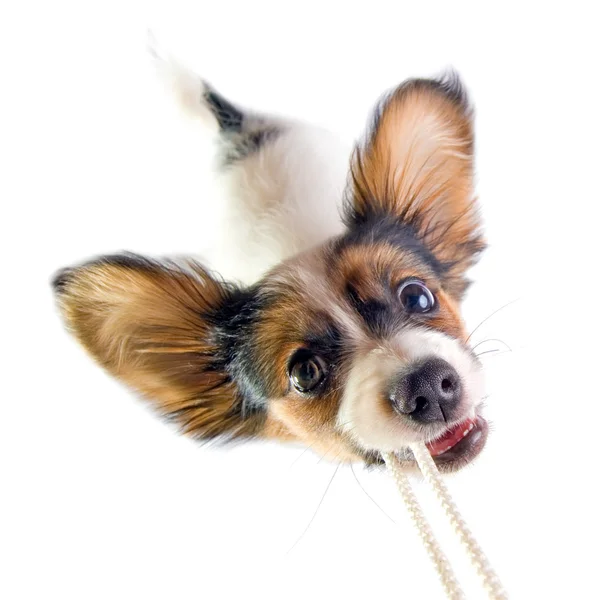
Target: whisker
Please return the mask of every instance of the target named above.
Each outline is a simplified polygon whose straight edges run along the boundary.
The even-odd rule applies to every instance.
[[[315,441],[301,451],[299,455],[293,460],[288,469],[291,469],[302,457],[306,452],[313,448],[317,441]],[[322,460],[328,458],[329,452],[333,446],[338,442],[335,439],[327,451],[324,453],[317,452],[321,455],[316,464],[320,464]],[[343,430],[342,434],[350,434],[356,427],[355,423],[351,428]],[[339,428],[343,428],[351,423],[351,421],[347,421],[346,423],[343,423],[338,426]],[[342,452],[338,452],[337,457]]]
[[[311,525],[315,519],[318,512],[323,503],[323,502],[340,467],[339,463],[335,469],[333,474],[329,481],[325,490],[317,506],[315,511],[306,527],[299,537],[286,553],[288,556],[290,553],[303,538],[307,532]]]
[[[512,352],[512,349],[507,343],[500,339],[494,338],[488,338],[488,339],[480,341],[474,346],[473,346],[471,350],[474,351],[476,348],[484,343],[489,342],[499,342],[505,346],[508,350]]]
[[[496,349],[492,350],[484,351],[476,355],[478,358],[486,354],[493,353],[497,355],[498,356],[507,353],[512,353],[512,350],[503,350]]]
[[[334,441],[327,450],[321,457],[317,463],[318,465],[324,459],[330,462],[335,463],[344,449],[339,449],[333,457],[330,456],[330,452],[336,443],[335,439]],[[338,466],[342,464],[340,461]]]
[[[316,442],[313,442],[308,446],[300,452],[300,453],[292,462],[289,467],[290,470],[298,460],[308,451],[313,447]]]
[[[500,349],[490,349],[492,350],[483,351],[479,353],[476,354],[477,359],[478,358],[485,354],[494,353],[500,352]]]
[[[472,331],[467,338],[466,342],[468,342],[476,331],[486,322],[492,317],[499,312],[505,308],[518,301],[521,298],[516,298],[507,303],[494,311],[480,322]]]
[[[366,490],[358,478],[353,468],[353,464],[351,462],[350,467],[354,478],[359,486],[365,494],[375,505],[392,523],[396,524],[393,518],[382,508]]]

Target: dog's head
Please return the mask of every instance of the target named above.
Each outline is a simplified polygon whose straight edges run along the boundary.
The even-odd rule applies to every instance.
[[[458,307],[468,283],[464,275],[484,246],[473,198],[473,131],[471,110],[459,81],[452,77],[441,81],[411,80],[383,99],[364,142],[355,150],[345,208],[346,233],[280,264],[247,290],[225,283],[194,262],[159,262],[131,255],[110,256],[61,272],[54,281],[65,322],[100,365],[148,398],[160,412],[194,437],[233,439],[257,437],[300,441],[332,459],[378,462],[382,451],[404,451],[411,442],[426,441],[441,468],[458,468],[476,455],[484,444],[488,427],[477,411],[482,398],[480,367],[469,346]]]

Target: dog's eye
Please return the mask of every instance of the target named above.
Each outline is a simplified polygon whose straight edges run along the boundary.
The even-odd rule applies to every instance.
[[[435,299],[431,291],[422,283],[416,280],[408,280],[401,285],[399,291],[399,298],[405,310],[411,313],[424,313],[428,312],[434,307]]]
[[[317,355],[305,350],[300,350],[294,356],[290,363],[289,376],[292,383],[297,390],[303,393],[314,390],[324,379],[327,373],[327,368],[323,359]]]

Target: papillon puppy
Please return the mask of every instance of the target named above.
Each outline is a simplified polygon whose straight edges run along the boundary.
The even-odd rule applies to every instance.
[[[161,71],[184,108],[217,140],[219,172],[228,197],[222,237],[223,245],[206,266],[194,260],[158,260],[128,253],[105,256],[57,273],[53,283],[61,313],[69,330],[103,368],[139,393],[161,415],[198,440],[272,439],[301,443],[334,461],[381,464],[381,452],[395,451],[411,467],[410,443],[424,441],[442,471],[456,470],[476,457],[486,443],[487,425],[480,413],[483,394],[481,366],[470,347],[459,307],[469,283],[465,275],[484,247],[473,189],[473,112],[462,83],[454,72],[437,79],[410,79],[382,97],[362,141],[350,149],[329,133],[307,125],[245,111],[222,96],[201,79],[174,63],[161,63]]]

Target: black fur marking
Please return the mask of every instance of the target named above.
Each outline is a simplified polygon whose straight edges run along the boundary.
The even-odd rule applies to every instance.
[[[347,294],[351,304],[363,320],[371,332],[378,336],[384,337],[390,330],[390,326],[394,324],[397,319],[391,304],[377,299],[362,300],[355,289],[350,283],[347,288]]]
[[[85,268],[103,264],[109,265],[113,265],[134,270],[143,269],[147,270],[152,269],[164,269],[166,265],[164,265],[157,261],[129,252],[124,252],[117,254],[104,256],[90,260],[77,267],[69,267],[59,270],[52,279],[51,283],[55,293],[60,294],[64,292],[76,273],[81,268]]]
[[[222,132],[236,133],[240,133],[242,129],[242,125],[244,118],[244,114],[225,98],[208,86],[206,86],[204,97],[211,110],[218,122],[220,128]]]
[[[327,369],[327,375],[323,382],[318,385],[315,389],[304,393],[305,397],[316,399],[328,393],[332,387],[336,385],[335,380],[337,369],[344,358],[344,341],[341,332],[326,314],[317,314],[314,321],[319,323],[319,330],[310,333],[305,337],[303,347],[301,351],[317,355],[326,363]],[[291,360],[288,370],[291,365]]]
[[[51,282],[53,289],[56,294],[60,294],[64,292],[72,277],[73,269],[69,268],[64,268],[59,271],[52,277]]]
[[[374,214],[371,218],[360,225],[351,229],[336,242],[333,249],[334,253],[339,253],[349,246],[360,245],[369,245],[375,243],[385,242],[416,255],[422,262],[430,267],[438,277],[443,277],[447,270],[447,265],[438,260],[435,256],[419,238],[413,227],[392,216],[379,216]]]
[[[469,112],[472,109],[467,91],[457,71],[450,68],[438,77],[433,79],[426,79],[418,78],[407,81],[407,84],[412,85],[416,88],[429,89],[439,92],[445,97],[459,107],[465,112]]]
[[[238,390],[238,401],[231,412],[231,416],[249,417],[253,413],[260,412],[265,405],[269,394],[261,380],[255,375],[257,364],[253,354],[254,342],[252,336],[252,327],[265,304],[264,294],[260,297],[257,289],[241,289],[236,286],[220,280],[216,274],[206,272],[206,276],[219,282],[223,289],[224,295],[221,305],[199,315],[203,319],[213,328],[213,343],[217,351],[203,367],[204,371],[223,374],[214,387],[220,387],[234,380]],[[53,277],[52,284],[57,295],[63,293],[78,270],[100,265],[112,265],[126,269],[180,273],[186,273],[186,261],[157,260],[130,253],[124,252],[119,254],[103,256],[87,262],[80,266],[61,270]],[[195,406],[191,405],[182,411],[192,410]],[[166,417],[170,419],[178,415],[174,414]],[[194,360],[194,355],[190,354],[190,360]],[[199,398],[199,405],[203,401]]]
[[[211,319],[215,326],[215,342],[220,350],[214,361],[214,370],[227,372],[229,381],[234,381],[239,391],[240,402],[237,409],[241,418],[247,418],[254,415],[265,416],[268,399],[282,393],[272,383],[280,378],[273,377],[272,365],[260,363],[260,351],[255,335],[255,325],[260,319],[264,310],[273,302],[277,301],[276,296],[268,296],[259,288],[255,287],[247,290],[237,290],[226,304],[212,315]],[[321,356],[332,371],[341,359],[343,351],[343,343],[341,334],[337,327],[324,316],[318,318],[319,330],[307,335],[303,342],[303,347]],[[329,379],[319,388],[317,396],[324,393],[327,389]]]
[[[232,164],[256,152],[280,132],[277,128],[266,124],[255,118],[249,120],[244,113],[225,98],[207,85],[204,98],[211,111],[217,120],[221,133],[227,140],[223,161],[225,166]]]
[[[234,381],[239,391],[240,400],[239,407],[240,416],[244,418],[252,414],[263,412],[272,393],[267,384],[268,378],[261,376],[260,363],[256,356],[256,342],[254,338],[254,326],[270,301],[258,288],[234,289],[227,302],[207,317],[214,326],[214,342],[218,350],[213,362],[213,370],[226,372],[230,381]]]
[[[273,127],[267,127],[247,132],[242,132],[230,138],[230,147],[227,148],[224,160],[225,166],[233,164],[237,161],[241,160],[261,149],[268,142],[277,137],[279,130]]]
[[[441,92],[450,100],[467,112],[471,111],[471,105],[467,90],[457,71],[452,68],[450,68],[433,80],[418,80],[421,81],[429,81],[430,85]]]
[[[336,363],[339,359],[343,346],[343,341],[341,333],[334,323],[330,321],[326,314],[317,315],[315,319],[319,324],[323,328],[306,336],[305,341],[305,346],[324,358],[330,363]]]

